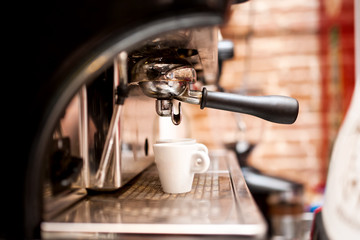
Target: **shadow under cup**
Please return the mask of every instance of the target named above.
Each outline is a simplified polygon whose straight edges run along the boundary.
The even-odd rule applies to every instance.
[[[196,143],[189,143],[185,144],[181,143],[173,144],[175,143],[160,143],[154,144],[155,161],[159,174],[159,176],[163,191],[167,193],[183,193],[191,191],[193,181],[195,173],[203,173],[209,168],[210,162],[207,147],[203,144],[194,142]]]

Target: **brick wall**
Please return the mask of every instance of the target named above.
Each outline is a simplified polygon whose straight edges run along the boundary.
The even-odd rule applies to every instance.
[[[315,0],[306,1],[300,0],[287,1],[283,0],[252,0],[248,2],[233,6],[231,10],[231,15],[227,24],[220,29],[224,39],[232,40],[235,45],[235,54],[234,58],[224,63],[220,83],[228,91],[234,91],[240,89],[260,88],[265,95],[286,95],[298,99],[300,106],[299,117],[294,125],[281,125],[260,120],[254,117],[246,117],[249,122],[247,126],[249,137],[254,139],[262,137],[249,160],[252,165],[267,173],[283,177],[303,183],[306,188],[306,201],[311,202],[317,196],[314,190],[320,182],[325,170],[321,166],[321,155],[320,151],[322,138],[321,129],[321,85],[318,32],[319,28],[318,12],[319,2]],[[190,117],[193,136],[211,148],[221,148],[226,143],[234,142],[241,137],[233,113],[209,109],[201,111],[192,106],[186,106],[185,111],[191,112]]]

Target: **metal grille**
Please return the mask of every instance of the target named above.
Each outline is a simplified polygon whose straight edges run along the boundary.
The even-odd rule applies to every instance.
[[[130,188],[126,189],[119,197],[120,200],[154,200],[179,199],[190,200],[194,199],[199,200],[204,199],[208,200],[213,199],[217,199],[221,196],[228,195],[231,189],[230,182],[230,178],[228,174],[224,173],[215,173],[195,174],[191,192],[186,193],[176,194],[169,194],[162,191],[161,184],[155,166],[153,166],[142,174],[140,178],[132,184]]]

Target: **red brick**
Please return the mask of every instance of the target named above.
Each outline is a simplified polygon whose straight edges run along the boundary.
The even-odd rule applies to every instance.
[[[312,1],[294,0],[290,1],[282,0],[274,0],[270,1],[264,0],[256,0],[249,4],[254,4],[254,8],[256,12],[256,13],[261,14],[259,13],[269,12],[269,11],[278,13],[281,12],[289,12],[308,11],[313,11],[317,10],[319,6],[319,2],[317,1]]]
[[[235,54],[234,59],[226,61],[223,66],[223,73],[220,79],[221,85],[230,91],[247,88],[261,88],[265,94],[275,94],[291,96],[299,100],[300,110],[297,121],[292,125],[282,125],[263,121],[264,128],[258,145],[250,157],[251,164],[267,173],[284,177],[304,183],[306,191],[307,202],[318,195],[312,191],[320,181],[321,173],[326,172],[326,168],[319,164],[322,160],[320,151],[322,142],[321,115],[321,81],[318,34],[319,30],[319,20],[318,15],[319,1],[313,1],[258,0],[232,6],[230,21],[220,29],[224,38],[234,40]],[[200,141],[205,143],[211,148],[221,148],[225,142],[236,141],[238,130],[232,115],[218,110],[211,110],[201,111],[197,108],[192,108],[192,134]],[[254,129],[260,128],[248,124],[248,134],[255,140],[259,135]],[[253,31],[248,42],[244,41],[251,31]],[[259,121],[253,117],[253,124]],[[249,15],[252,7],[253,15]],[[337,134],[334,130],[332,134]]]

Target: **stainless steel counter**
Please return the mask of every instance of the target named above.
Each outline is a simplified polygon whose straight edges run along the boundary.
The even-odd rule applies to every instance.
[[[167,194],[162,191],[156,167],[152,165],[132,181],[116,192],[97,195],[89,195],[71,208],[48,221],[41,224],[42,238],[73,238],[87,239],[98,238],[128,238],[133,239],[137,236],[157,236],[188,237],[193,236],[189,239],[220,236],[224,237],[251,238],[261,239],[265,237],[267,226],[248,190],[235,157],[231,152],[223,150],[211,153],[211,166],[206,173],[195,175],[191,192],[182,194]]]

